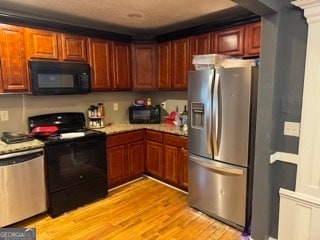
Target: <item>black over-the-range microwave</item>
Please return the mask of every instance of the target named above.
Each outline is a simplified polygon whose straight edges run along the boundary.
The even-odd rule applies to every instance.
[[[161,119],[160,109],[160,105],[153,105],[151,106],[130,106],[129,109],[129,121],[130,123],[141,124],[155,124],[160,123]]]
[[[90,67],[89,64],[81,63],[54,62],[45,61],[29,61],[30,87],[32,94],[39,95],[64,94],[82,94],[89,93],[91,90]]]

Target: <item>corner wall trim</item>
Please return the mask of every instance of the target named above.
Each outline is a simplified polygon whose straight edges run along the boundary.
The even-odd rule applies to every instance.
[[[276,152],[270,155],[270,164],[272,164],[277,161],[281,161],[289,163],[295,164],[297,165],[299,161],[299,155],[290,153],[280,152]]]

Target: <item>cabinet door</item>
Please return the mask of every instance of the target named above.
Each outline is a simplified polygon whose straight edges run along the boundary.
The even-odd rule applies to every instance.
[[[114,89],[119,90],[130,90],[132,85],[131,84],[131,74],[130,49],[130,45],[125,43],[117,42],[113,42],[112,46],[113,54],[113,71]]]
[[[190,48],[191,56],[197,54],[210,54],[210,42],[211,44],[210,37],[210,33],[206,33],[204,34],[196,35],[191,37],[190,40]]]
[[[29,86],[27,76],[27,65],[25,53],[25,48],[24,33],[23,28],[18,27],[4,24],[0,24],[0,54],[1,62],[2,84],[2,88],[4,92],[24,91],[28,91]]]
[[[229,29],[219,31],[215,32],[215,45],[214,43],[215,49],[215,53],[236,56],[240,56],[244,55],[244,26],[239,26],[241,27],[237,27]]]
[[[121,183],[126,176],[126,152],[127,150],[125,145],[121,145],[115,147],[107,148],[107,159],[108,183],[108,187],[111,188]]]
[[[155,68],[156,70],[155,63],[156,59],[155,58],[155,46],[147,44],[132,44],[132,73],[133,89],[156,89],[155,74]]]
[[[185,189],[189,188],[188,187],[188,150],[184,148],[181,148],[179,151],[179,155],[178,159],[179,163],[178,162],[179,168],[179,177],[178,183]]]
[[[146,171],[152,175],[158,176],[161,177],[163,176],[163,147],[161,143],[154,142],[150,141],[146,141]]]
[[[90,63],[91,67],[92,86],[92,90],[110,90],[113,88],[111,67],[112,65],[111,51],[111,47],[112,43],[109,41],[94,38],[90,38],[89,41]]]
[[[129,174],[131,177],[134,176],[140,176],[143,174],[144,170],[144,141],[137,141],[139,142],[135,142],[128,144],[128,160]]]
[[[158,44],[157,49],[157,61],[158,65],[157,70],[157,78],[158,88],[161,89],[171,89],[171,42],[164,42],[166,43],[162,43]]]
[[[164,144],[164,177],[165,179],[174,183],[178,183],[178,147],[173,146]]]
[[[28,56],[29,58],[34,59],[42,59],[57,60],[59,59],[58,48],[58,33],[49,31],[34,29],[26,29],[27,36]]]
[[[187,72],[189,69],[190,56],[189,55],[189,38],[182,38],[184,39],[180,39],[172,41],[172,89],[181,90],[186,90],[187,88]]]
[[[210,33],[207,33],[203,34],[197,35],[190,37],[190,55],[189,60],[190,58],[189,65],[189,70],[193,70],[195,69],[192,63],[193,55],[206,54],[210,54],[210,43],[211,45],[210,37]]]
[[[261,23],[259,22],[255,22],[257,23],[254,23],[246,25],[245,30],[245,56],[259,56],[260,52],[260,48],[261,32]]]
[[[65,61],[72,61],[87,62],[87,38],[83,36],[72,35],[68,34],[61,34],[61,40],[62,56],[62,60]]]

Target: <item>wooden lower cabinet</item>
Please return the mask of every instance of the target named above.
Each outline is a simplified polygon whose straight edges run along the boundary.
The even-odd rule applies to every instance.
[[[135,142],[128,144],[128,172],[130,177],[140,177],[141,175],[144,171],[144,141],[137,141],[139,142]]]
[[[188,186],[188,158],[187,141],[187,137],[164,133],[163,135],[164,151],[164,175],[165,179],[183,189],[187,190]]]
[[[188,189],[188,150],[186,145],[186,148],[181,148],[179,152],[179,167],[178,182],[181,187],[186,190]]]
[[[110,188],[116,186],[117,184],[121,184],[125,179],[126,175],[126,148],[128,148],[124,145],[114,147],[110,148],[107,149],[107,166],[108,186]]]
[[[107,155],[108,187],[112,188],[142,176],[144,173],[179,188],[186,190],[188,189],[188,160],[187,137],[150,130],[140,130],[107,136]]]
[[[146,142],[146,172],[152,176],[164,177],[163,176],[163,147],[162,143],[157,142],[153,142],[148,140]]]
[[[148,130],[146,130],[146,173],[151,176],[157,177],[161,180],[173,185],[182,189],[187,190],[188,186],[188,158],[187,141],[187,137],[171,134]]]
[[[143,175],[144,169],[144,130],[135,131],[112,135],[107,137],[107,166],[108,188],[112,188],[139,177]]]
[[[164,144],[164,178],[169,181],[173,183],[178,183],[178,170],[179,166],[178,157],[178,148],[175,146],[168,145]]]

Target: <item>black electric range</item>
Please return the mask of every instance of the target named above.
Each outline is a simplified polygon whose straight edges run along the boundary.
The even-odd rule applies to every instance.
[[[47,181],[48,203],[48,213],[52,218],[65,212],[89,203],[98,199],[106,197],[108,192],[107,185],[106,137],[106,133],[86,128],[84,113],[74,112],[67,112],[65,113],[54,113],[29,117],[28,122],[29,129],[32,133],[34,137],[45,143],[44,151],[45,155],[45,163]]]

